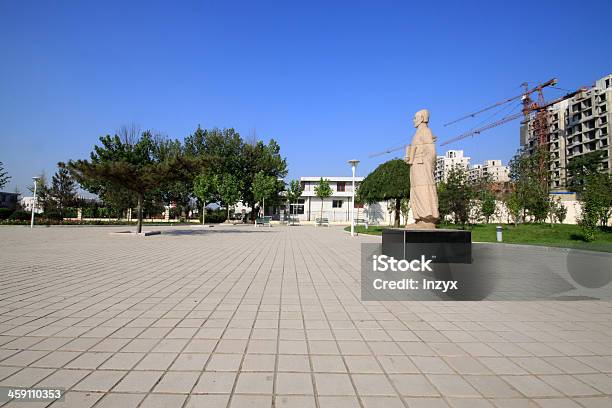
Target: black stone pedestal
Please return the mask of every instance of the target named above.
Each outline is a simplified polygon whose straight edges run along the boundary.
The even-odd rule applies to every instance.
[[[465,263],[469,264],[472,262],[471,253],[471,232],[469,231],[447,229],[415,230],[395,228],[383,229],[382,236],[382,254],[392,256],[396,259],[404,259],[408,260],[419,259],[424,256],[428,259],[432,259],[432,263]]]

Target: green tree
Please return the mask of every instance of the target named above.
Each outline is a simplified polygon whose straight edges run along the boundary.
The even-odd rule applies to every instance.
[[[466,225],[469,221],[470,211],[473,204],[473,200],[475,196],[472,186],[469,181],[468,173],[467,169],[461,166],[454,166],[449,170],[446,180],[440,183],[438,188],[439,206],[442,210],[440,215],[452,215],[455,224],[459,224]]]
[[[77,196],[76,189],[76,182],[70,174],[66,167],[65,163],[59,161],[58,165],[58,169],[52,177],[50,192],[50,196],[54,200],[60,215],[63,218],[66,207],[72,206],[76,201]]]
[[[218,188],[219,184],[217,175],[209,173],[203,173],[195,177],[193,190],[195,195],[202,203],[202,224],[205,224],[206,210],[206,206],[212,202],[217,200],[218,196]]]
[[[299,180],[291,180],[289,184],[289,188],[286,191],[286,197],[288,201],[290,204],[292,203],[297,204],[298,199],[300,198],[302,194],[304,189],[302,185]],[[289,207],[291,208],[291,205]]]
[[[316,196],[321,199],[321,203],[320,218],[323,218],[323,207],[324,199],[330,197],[333,193],[328,180],[321,177],[317,186],[314,188]]]
[[[490,223],[490,218],[495,214],[496,208],[496,201],[497,197],[493,191],[493,177],[489,174],[484,174],[472,181],[471,186],[475,198],[478,200],[480,216],[484,217],[486,223]]]
[[[560,224],[565,220],[567,213],[567,208],[564,206],[559,198],[555,198],[551,196],[549,203],[549,216],[552,227],[557,220]]]
[[[486,190],[481,193],[480,198],[480,210],[485,219],[485,221],[488,225],[491,216],[495,213],[496,207],[496,197],[490,190]]]
[[[408,223],[409,212],[410,208],[410,200],[407,198],[402,198],[401,201],[400,210],[403,217],[404,217],[405,223]]]
[[[43,170],[38,177],[35,182],[36,186],[36,201],[34,204],[35,208],[40,208],[44,213],[48,213],[55,208],[55,203],[52,198],[50,188],[48,184],[47,178]],[[34,187],[32,186],[27,188],[32,194],[34,191]]]
[[[508,212],[512,216],[515,227],[517,225],[521,215],[523,206],[519,197],[519,195],[515,189],[505,196],[504,203]]]
[[[521,209],[523,222],[527,219],[527,215],[531,215],[535,222],[540,222],[545,220],[548,214],[549,208],[549,192],[550,190],[548,182],[549,153],[543,149],[537,149],[534,153],[528,154],[524,151],[519,151],[509,163],[510,169],[510,178],[513,183]]]
[[[410,198],[410,170],[409,165],[402,160],[398,159],[392,159],[380,165],[363,180],[360,185],[357,193],[359,201],[370,204],[381,201],[393,200],[395,216],[394,227],[400,227],[401,202]]]
[[[4,166],[2,162],[0,162],[0,188],[3,188],[8,182],[11,178],[12,177],[7,174],[9,173],[5,171]]]
[[[226,174],[219,178],[218,187],[219,195],[221,200],[227,207],[227,219],[229,222],[230,216],[230,206],[234,205],[239,201],[241,192],[240,192],[242,184],[238,178],[231,174]]]
[[[275,140],[271,139],[266,145],[261,141],[254,141],[250,143],[245,143],[244,148],[242,162],[244,170],[242,193],[242,199],[244,203],[252,208],[251,215],[252,219],[256,215],[254,209],[255,205],[259,200],[255,197],[253,188],[257,174],[262,173],[266,176],[272,177],[275,181],[275,191],[268,198],[277,199],[278,193],[284,189],[284,183],[276,181],[287,176],[287,165],[286,160],[280,155],[280,147]]]
[[[252,194],[255,200],[262,203],[262,211],[265,216],[265,202],[266,198],[270,198],[277,190],[277,180],[272,176],[266,175],[262,170],[256,174],[252,184]]]
[[[137,207],[137,233],[142,231],[143,210],[145,203],[145,196],[154,194],[162,187],[181,179],[186,174],[191,172],[196,163],[188,159],[182,152],[159,146],[161,139],[155,140],[152,134],[146,130],[138,137],[122,139],[119,135],[112,136],[108,135],[100,138],[101,145],[95,145],[89,160],[68,161],[67,167],[71,174],[84,188],[93,193],[112,191],[116,189],[127,192],[136,197]]]
[[[568,189],[579,194],[583,192],[584,190],[587,178],[599,172],[600,170],[601,164],[603,157],[603,151],[596,151],[577,156],[571,159],[570,160],[567,166],[568,180]]]

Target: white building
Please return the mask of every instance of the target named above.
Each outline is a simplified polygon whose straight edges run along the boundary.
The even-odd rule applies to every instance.
[[[487,160],[482,164],[477,164],[470,168],[469,173],[470,180],[475,180],[484,176],[490,175],[493,182],[505,182],[509,181],[509,170],[508,166],[502,165],[502,160]]]
[[[26,211],[31,212],[34,204],[34,198],[35,197],[32,196],[28,197],[21,197],[21,201],[20,201],[22,208]],[[42,207],[41,208],[39,203],[36,207],[34,212],[37,214],[41,214],[43,212]]]
[[[352,176],[344,177],[340,176],[332,177],[324,177],[323,178],[328,180],[333,193],[330,197],[322,200],[316,196],[315,188],[319,183],[321,177],[300,177],[300,182],[303,189],[303,193],[297,204],[291,204],[291,215],[297,215],[301,220],[308,221],[312,221],[320,217],[327,218],[332,222],[349,222],[350,218],[350,211],[352,200]],[[355,177],[355,185],[357,189],[362,180],[363,182],[364,177]],[[357,212],[362,213],[362,207],[357,206],[355,218],[364,218],[357,215]]]
[[[437,156],[435,175],[435,181],[438,183],[447,179],[450,169],[456,166],[462,167],[469,170],[470,161],[470,157],[464,156],[463,150],[448,150],[444,156]]]

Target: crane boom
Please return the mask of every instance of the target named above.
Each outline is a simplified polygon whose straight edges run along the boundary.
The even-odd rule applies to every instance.
[[[463,120],[467,119],[472,118],[479,114],[495,108],[497,107],[524,97],[545,87],[550,86],[554,86],[557,82],[557,78],[553,78],[530,89],[528,89],[523,93],[507,99],[498,102],[490,106],[484,108],[472,113],[463,116],[457,119],[451,121],[444,124],[445,127]]]
[[[476,129],[470,131],[448,140],[440,144],[440,147],[451,143],[474,135],[479,134],[484,131],[500,125],[522,117],[524,113],[521,112],[508,116],[497,121]]]
[[[578,93],[584,90],[584,88],[576,90],[552,101],[544,102],[540,105],[531,106],[526,108],[527,110],[503,118],[479,128],[470,131],[448,140],[440,144],[440,147],[462,139],[479,134],[484,131],[519,118],[525,115],[525,113],[542,111],[555,104],[561,101],[574,96]]]
[[[371,158],[394,152],[395,151],[405,148],[407,146],[405,143],[404,145],[398,146],[376,153],[370,155],[367,157]]]

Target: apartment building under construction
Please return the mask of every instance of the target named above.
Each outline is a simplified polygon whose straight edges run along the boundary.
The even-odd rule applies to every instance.
[[[612,151],[610,135],[612,131],[612,74],[598,80],[593,87],[579,91],[573,96],[558,102],[548,107],[548,137],[550,156],[551,161],[549,171],[550,186],[553,191],[562,191],[567,188],[568,182],[567,166],[572,159],[581,155],[595,151],[603,151],[602,170],[610,173],[612,168]],[[538,140],[535,135],[535,119],[533,118],[521,125],[520,144],[530,152],[534,152],[538,145]]]

